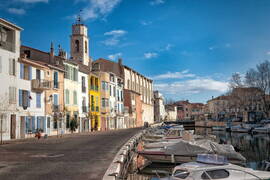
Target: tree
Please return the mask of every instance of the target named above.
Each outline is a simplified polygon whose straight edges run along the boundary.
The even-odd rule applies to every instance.
[[[266,117],[269,117],[270,106],[270,102],[268,98],[270,93],[270,62],[267,60],[261,63],[256,66],[256,69],[252,69],[254,68],[248,70],[245,75],[245,85],[248,87],[254,87],[259,89],[264,93],[260,93],[260,98],[256,98],[261,100],[257,100],[259,102],[261,101],[262,107],[263,105],[263,110]]]
[[[230,81],[229,85],[231,89],[232,89],[239,87],[243,87],[243,84],[242,79],[240,73],[233,73],[231,78]]]

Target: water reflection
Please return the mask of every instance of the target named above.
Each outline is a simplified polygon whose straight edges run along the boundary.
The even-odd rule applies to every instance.
[[[262,160],[270,160],[270,136],[266,134],[259,134],[253,135],[246,133],[231,133],[223,131],[212,131],[211,128],[196,128],[195,131],[196,134],[207,136],[211,134],[217,136],[217,142],[222,142],[232,144],[238,152],[239,151],[247,160],[247,167],[250,167],[254,169],[262,169]],[[127,180],[157,180],[159,176],[162,177],[167,176],[172,170],[175,165],[152,164],[139,171],[138,170],[134,173],[130,173]]]

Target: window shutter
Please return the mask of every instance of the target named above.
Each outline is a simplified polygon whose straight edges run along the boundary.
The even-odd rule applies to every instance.
[[[30,107],[30,93],[31,92],[27,91],[27,107]]]
[[[29,74],[29,80],[32,80],[32,67],[30,66],[28,66]]]
[[[32,116],[32,132],[35,131],[35,116]]]
[[[58,105],[58,95],[56,94],[54,94],[54,105]]]
[[[9,59],[9,75],[12,75],[12,59]]]
[[[19,89],[19,106],[22,106],[22,91],[23,90]]]
[[[13,72],[14,70],[13,75],[16,76],[17,68],[15,59],[13,59]]]
[[[40,93],[36,93],[36,107],[39,108],[41,107],[41,94]]]
[[[20,63],[20,78],[23,79],[24,71],[24,64]]]

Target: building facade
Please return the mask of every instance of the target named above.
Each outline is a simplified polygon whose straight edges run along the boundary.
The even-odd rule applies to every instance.
[[[164,121],[166,114],[164,103],[164,98],[160,92],[158,91],[154,91],[154,119],[155,123],[156,123]]]
[[[5,82],[5,86],[1,86],[0,91],[1,104],[0,107],[0,130],[1,140],[6,140],[18,138],[20,137],[20,123],[19,113],[17,109],[19,104],[18,99],[19,92],[17,86],[18,81],[19,77],[18,66],[18,59],[20,55],[20,33],[22,29],[16,25],[12,23],[0,18],[0,81]]]
[[[100,131],[101,129],[100,109],[100,80],[98,75],[94,73],[91,73],[89,77],[89,98],[89,102],[90,104],[89,108],[91,123],[91,130],[94,131]]]

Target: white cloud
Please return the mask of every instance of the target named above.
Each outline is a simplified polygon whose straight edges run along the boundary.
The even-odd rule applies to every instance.
[[[108,54],[108,58],[112,60],[116,60],[118,58],[122,56],[122,53],[117,53],[109,55]]]
[[[152,24],[152,21],[141,21],[141,23],[140,21],[141,25],[147,26]]]
[[[49,0],[18,0],[18,1],[26,3],[38,3],[43,2],[44,3],[48,3]]]
[[[171,49],[172,45],[171,44],[167,44],[165,48],[165,50],[169,51]]]
[[[115,7],[122,1],[120,0],[87,0],[89,1],[89,5],[85,8],[83,9],[82,14],[82,18],[85,20],[90,19],[94,19],[100,17],[105,17],[112,12]]]
[[[154,52],[146,52],[148,53],[144,53],[144,57],[147,59],[149,59],[154,58],[158,56],[158,54]]]
[[[122,36],[126,34],[127,32],[123,30],[111,30],[113,31],[105,32],[104,35],[118,36]]]
[[[25,14],[26,13],[24,9],[10,8],[8,8],[8,12],[12,14],[21,15]]]
[[[152,77],[153,80],[171,79],[180,79],[194,77],[197,75],[190,73],[189,74],[189,70],[184,70],[180,72],[168,72],[164,74],[162,74],[155,76]]]
[[[220,81],[215,80],[210,78],[205,78],[197,77],[196,79],[180,81],[181,82],[163,83],[158,83],[154,84],[155,89],[160,91],[165,94],[176,95],[196,94],[205,92],[210,91],[218,92],[219,93],[225,93],[228,89],[228,82]]]
[[[150,5],[157,5],[165,3],[165,0],[152,0],[150,3]]]
[[[120,41],[120,38],[126,34],[127,34],[127,31],[121,30],[111,30],[113,31],[105,32],[104,34],[105,36],[109,36],[109,38],[103,41],[104,44],[108,46],[111,46],[118,45]]]

